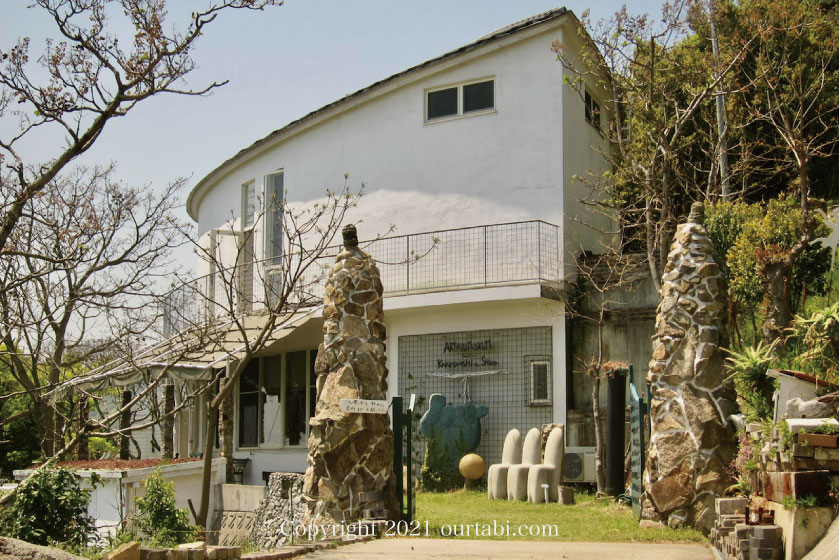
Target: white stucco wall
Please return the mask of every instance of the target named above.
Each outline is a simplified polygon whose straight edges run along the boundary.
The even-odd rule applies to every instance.
[[[352,218],[365,218],[359,235],[366,239],[385,232],[392,223],[399,234],[521,220],[540,219],[563,226],[565,205],[578,199],[570,195],[571,175],[600,156],[590,154],[591,141],[583,115],[583,101],[563,83],[563,69],[550,49],[553,39],[563,39],[558,21],[544,29],[524,31],[410,75],[378,89],[387,92],[362,102],[350,102],[351,107],[282,141],[252,150],[252,158],[226,166],[216,178],[193,194],[198,210],[198,230],[201,235],[241,214],[241,186],[254,179],[260,191],[266,175],[284,169],[288,201],[306,203],[319,199],[326,189],[341,189],[345,173],[350,173],[349,186],[366,183],[365,194]],[[495,111],[424,124],[425,90],[484,78],[495,79]],[[574,147],[564,148],[564,130],[583,129],[588,137],[572,136]]]

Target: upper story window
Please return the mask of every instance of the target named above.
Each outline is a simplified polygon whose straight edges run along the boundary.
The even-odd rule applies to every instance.
[[[282,255],[283,237],[283,213],[284,191],[284,172],[280,171],[265,177],[265,203],[266,207],[265,216],[265,255],[267,259],[276,259],[277,263]]]
[[[242,185],[242,229],[247,230],[254,227],[256,202],[256,194],[255,181],[252,180]]]
[[[430,121],[452,117],[468,115],[474,113],[492,111],[495,107],[494,79],[489,79],[426,91],[426,122]]]
[[[585,120],[591,124],[596,128],[600,130],[600,106],[587,89],[584,93],[585,110],[584,112]]]

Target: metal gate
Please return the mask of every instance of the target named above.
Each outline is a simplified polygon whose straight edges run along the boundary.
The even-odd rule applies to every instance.
[[[392,422],[394,437],[394,470],[396,482],[396,490],[400,512],[400,519],[410,522],[414,520],[416,512],[416,482],[418,474],[419,462],[415,453],[413,437],[414,424],[413,417],[413,410],[416,396],[412,393],[407,409],[403,409],[403,397],[395,396],[392,400]]]

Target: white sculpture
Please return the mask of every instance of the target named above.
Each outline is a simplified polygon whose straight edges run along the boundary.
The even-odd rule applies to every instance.
[[[523,445],[522,460],[520,464],[511,465],[508,470],[507,477],[507,494],[508,500],[525,500],[527,493],[527,484],[529,469],[534,465],[540,463],[541,447],[541,438],[540,431],[536,428],[532,428],[527,434]]]
[[[510,466],[521,462],[522,452],[521,435],[518,429],[511,429],[508,433],[503,444],[502,463],[491,465],[488,471],[488,499],[498,499],[505,498],[507,494],[507,475]]]
[[[547,440],[543,464],[530,467],[527,480],[527,499],[533,503],[540,503],[547,500],[556,503],[559,499],[558,487],[563,483],[564,437],[564,426],[558,426],[551,430]],[[547,491],[543,490],[544,485],[548,485]]]

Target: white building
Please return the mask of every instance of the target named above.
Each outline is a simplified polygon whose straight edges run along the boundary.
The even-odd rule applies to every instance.
[[[499,461],[504,433],[515,426],[522,430],[548,422],[565,422],[569,365],[564,307],[556,293],[568,271],[567,258],[583,250],[598,250],[598,240],[583,222],[608,227],[579,202],[589,191],[572,177],[607,165],[600,152],[609,148],[605,133],[604,93],[590,83],[580,94],[563,82],[567,72],[550,47],[556,39],[572,50],[579,46],[579,21],[562,7],[505,27],[451,52],[384,79],[309,114],[259,140],[221,164],[194,187],[187,200],[188,214],[197,221],[201,244],[224,261],[237,253],[237,243],[247,243],[248,266],[241,267],[248,289],[258,293],[261,264],[276,255],[279,232],[271,227],[268,201],[281,199],[286,207],[304,206],[323,198],[325,188],[341,189],[345,174],[367,186],[352,219],[364,218],[358,227],[360,239],[371,239],[396,225],[395,234],[366,248],[382,263],[390,394],[417,394],[421,408],[432,392],[446,393],[450,403],[467,400],[488,406],[479,453],[490,463]],[[249,459],[244,483],[261,484],[265,472],[305,470],[307,423],[315,404],[313,364],[321,337],[319,317],[311,317],[272,345],[271,353],[251,361],[235,394],[234,456]],[[200,433],[188,434],[187,425],[200,426],[198,407],[189,422],[182,418],[181,454],[201,451]],[[216,272],[201,260],[198,273],[209,279]],[[439,241],[431,252],[416,263],[409,256],[426,252],[435,238]]]

